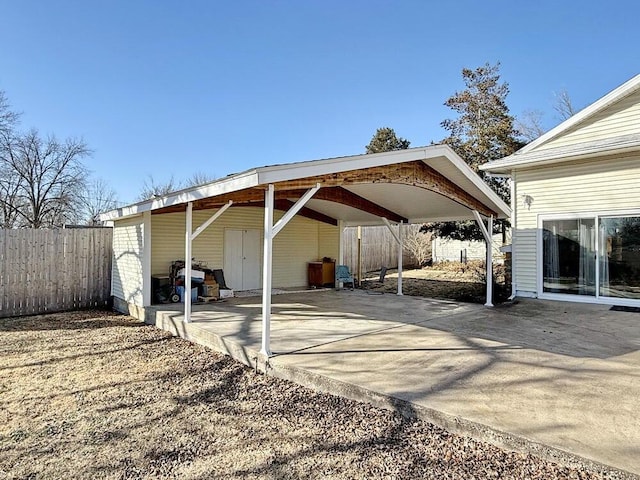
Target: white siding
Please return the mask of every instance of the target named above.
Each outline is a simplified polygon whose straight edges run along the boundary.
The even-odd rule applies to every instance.
[[[296,215],[275,238],[273,248],[273,287],[291,287],[307,285],[307,263],[325,256],[338,257],[338,228]],[[223,268],[224,258],[224,228],[263,230],[264,212],[263,208],[246,207],[232,207],[195,239],[193,246],[193,255],[196,260],[205,262],[209,268]],[[171,261],[184,258],[185,213],[172,213],[152,216],[152,274],[168,274]],[[216,210],[194,211],[194,229],[209,218]],[[282,216],[282,212],[276,210],[274,217],[276,222]]]
[[[143,291],[142,276],[144,224],[143,216],[114,222],[113,237],[113,252],[112,295],[134,305],[143,306]]]
[[[517,171],[515,175],[516,187],[515,191],[514,278],[518,292],[537,293],[537,238],[538,216],[550,214],[572,214],[623,213],[640,208],[640,154],[614,157],[604,157],[594,160]],[[527,206],[524,201],[527,196],[531,199],[531,205]]]
[[[538,147],[534,150],[543,150],[551,148],[573,145],[589,141],[594,141],[626,135],[640,133],[640,90],[615,103],[575,126],[558,137]]]

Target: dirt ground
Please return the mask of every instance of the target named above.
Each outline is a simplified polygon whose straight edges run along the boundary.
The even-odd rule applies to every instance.
[[[484,262],[471,261],[465,264],[460,262],[447,262],[428,267],[413,269],[407,269],[403,271],[403,294],[409,295],[476,303],[486,303],[486,284],[484,280]],[[379,281],[380,272],[371,272],[363,277],[362,288],[387,293],[395,293],[397,289],[397,269],[388,270],[383,283]],[[500,265],[495,265],[494,270],[496,278],[494,302],[504,301],[511,293],[504,285],[504,268]]]
[[[474,478],[581,479],[602,477],[583,469],[565,468],[529,455],[513,453],[451,433],[421,421],[403,419],[398,413],[316,392],[285,381],[261,375],[232,360],[121,315],[96,311],[59,314],[0,320],[0,477],[12,479],[65,478],[99,478],[122,479],[148,478],[215,479],[338,478],[430,478],[463,479]]]

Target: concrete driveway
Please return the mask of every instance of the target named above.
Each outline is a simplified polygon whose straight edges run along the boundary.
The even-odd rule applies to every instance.
[[[571,463],[574,455],[640,475],[640,314],[610,311],[609,307],[525,299],[512,306],[489,309],[476,305],[391,295],[370,295],[361,291],[326,291],[273,296],[272,347],[275,354],[269,361],[269,372],[317,388],[402,410],[454,430],[502,445]],[[260,346],[260,298],[242,298],[215,305],[194,307],[193,322],[186,327],[181,321],[181,311],[157,310],[156,325],[229,354],[253,366]]]

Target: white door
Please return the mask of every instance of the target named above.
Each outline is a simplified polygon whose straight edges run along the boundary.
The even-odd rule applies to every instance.
[[[260,242],[261,234],[260,230],[254,229],[225,229],[224,250],[224,269],[225,279],[228,287],[237,290],[247,290],[260,288],[261,281],[260,268]]]
[[[260,230],[252,229],[250,230],[243,230],[242,245],[243,252],[242,273],[242,289],[247,290],[258,289],[261,285],[261,281],[260,244],[261,234]]]

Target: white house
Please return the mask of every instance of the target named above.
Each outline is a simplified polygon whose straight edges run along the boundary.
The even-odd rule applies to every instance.
[[[114,223],[112,289],[115,307],[141,318],[152,301],[151,289],[152,275],[166,274],[172,261],[193,258],[204,261],[212,268],[222,268],[233,287],[239,290],[262,288],[263,353],[269,355],[269,324],[272,287],[307,286],[308,263],[330,256],[342,264],[342,228],[351,225],[386,224],[401,240],[402,224],[449,220],[476,219],[485,233],[490,230],[494,218],[508,218],[510,209],[450,147],[441,144],[399,151],[262,167],[226,177],[206,185],[187,189],[105,213],[100,218]],[[185,291],[190,292],[191,262],[186,262]],[[190,321],[191,303],[186,295],[184,319]],[[487,288],[487,304],[491,305],[491,281]]]
[[[638,75],[512,155],[486,164],[481,167],[485,171],[509,176],[512,181],[512,237],[513,289],[517,296],[632,306],[640,306],[640,75]]]

